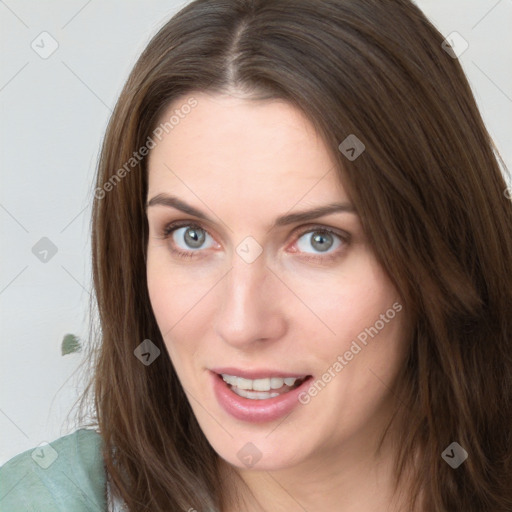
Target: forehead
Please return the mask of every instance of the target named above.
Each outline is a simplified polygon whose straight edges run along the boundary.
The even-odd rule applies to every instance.
[[[261,207],[262,203],[275,204],[276,200],[290,208],[299,201],[317,198],[323,202],[348,199],[335,168],[336,164],[322,139],[302,112],[289,103],[281,100],[252,100],[226,95],[213,95],[202,93],[194,93],[175,100],[161,116],[160,122],[165,123],[174,115],[174,122],[149,154],[149,194],[164,192],[182,193],[191,198],[191,191],[209,195],[213,192],[224,198],[244,197],[249,206],[253,201]],[[192,96],[197,104],[192,108],[181,109]]]

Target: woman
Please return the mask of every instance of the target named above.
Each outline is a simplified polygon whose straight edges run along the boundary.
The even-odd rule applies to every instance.
[[[106,480],[110,497],[128,510],[249,511],[276,510],[389,511],[512,511],[512,470],[510,426],[512,418],[512,279],[508,270],[512,255],[512,208],[494,148],[461,67],[439,33],[411,1],[285,0],[199,0],[188,5],[166,24],[143,51],[122,92],[105,136],[96,184],[93,217],[93,271],[102,335],[92,384],[99,434],[83,429],[52,444],[59,457],[52,466],[26,477],[53,485],[52,497],[74,510],[92,501],[102,510]],[[91,476],[64,475],[70,459]],[[12,480],[22,472],[12,460],[3,471]],[[4,499],[20,499],[21,489]]]

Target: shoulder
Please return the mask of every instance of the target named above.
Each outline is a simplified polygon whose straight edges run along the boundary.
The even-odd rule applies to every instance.
[[[105,475],[101,450],[102,446],[101,436],[95,430],[82,429],[44,445],[36,447],[20,454],[11,459],[0,468],[0,512],[26,512],[30,511],[47,512],[73,511],[78,512],[94,510],[102,511],[106,510],[106,498]]]

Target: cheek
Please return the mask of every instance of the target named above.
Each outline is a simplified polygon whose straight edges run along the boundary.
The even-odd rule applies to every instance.
[[[181,309],[178,304],[182,303],[182,295],[175,293],[175,285],[169,286],[169,280],[163,279],[161,275],[156,275],[151,273],[148,267],[148,288],[152,309],[168,353],[171,360],[181,382],[187,381],[187,361],[191,360],[187,354],[195,348],[190,344],[183,343],[184,338],[180,336],[180,329],[183,323],[177,313]],[[187,339],[192,340],[195,338],[189,334]]]
[[[394,288],[384,279],[380,284],[380,288],[374,280],[375,287],[352,290],[348,301],[338,308],[339,316],[334,328],[337,332],[337,336],[329,346],[329,353],[326,360],[326,368],[331,368],[331,373],[336,373],[335,383],[332,389],[336,403],[341,396],[345,407],[356,415],[370,414],[388,394],[388,388],[394,380],[403,362],[406,346],[404,333],[405,313],[399,297]]]
[[[189,269],[174,265],[169,260],[164,251],[158,250],[153,251],[149,250],[147,264],[147,286],[152,309],[164,342],[170,357],[180,377],[184,377],[190,363],[194,361],[196,353],[200,352],[201,340],[206,339],[208,330],[211,322],[204,320],[209,316],[207,291],[214,285],[211,274],[208,278],[196,274]]]
[[[181,269],[171,263],[164,247],[155,247],[148,250],[147,267],[147,284],[151,305],[156,319],[162,334],[167,333],[199,300],[204,286],[201,279],[191,279],[190,271]]]
[[[334,431],[338,431],[338,418],[341,410],[345,418],[343,425],[344,432],[356,432],[362,425],[371,422],[374,414],[382,408],[389,398],[389,390],[403,362],[406,346],[404,332],[405,312],[397,291],[381,268],[368,261],[361,263],[360,271],[352,274],[350,278],[346,275],[329,289],[329,297],[318,298],[315,307],[334,334],[324,329],[325,335],[316,337],[315,347],[308,346],[309,353],[316,359],[316,382],[309,396],[303,397],[304,403],[311,401],[313,414],[324,415],[326,423],[330,424]]]
[[[378,338],[393,337],[398,331],[398,322],[394,319],[400,315],[393,308],[393,304],[400,302],[399,296],[391,281],[369,252],[365,250],[358,250],[340,270],[322,275],[317,274],[316,279],[297,279],[294,288],[313,314],[301,316],[299,320],[308,331],[310,340],[316,340],[314,349],[319,358],[327,362],[350,349],[352,341],[359,339],[364,347],[365,338],[372,339],[368,333],[376,334],[374,328],[377,323]],[[381,315],[385,316],[385,321],[381,320]]]
[[[185,315],[187,303],[191,300],[194,292],[190,290],[190,286],[185,286],[180,283],[178,278],[179,274],[171,271],[168,264],[164,261],[161,254],[153,254],[148,250],[147,277],[147,284],[150,301],[153,312],[160,331],[169,353],[174,363],[175,357],[175,344],[168,341],[172,338],[175,339]]]
[[[165,266],[160,263],[159,259],[152,250],[148,250],[147,273],[147,285],[151,306],[160,330],[162,334],[172,326],[172,320],[169,316],[169,312],[174,311],[173,295],[171,293],[171,282],[168,278]]]

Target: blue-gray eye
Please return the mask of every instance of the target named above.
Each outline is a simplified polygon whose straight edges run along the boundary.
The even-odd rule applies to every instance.
[[[297,241],[297,246],[301,252],[311,253],[312,252],[318,254],[314,251],[309,251],[308,249],[312,248],[321,253],[326,253],[330,248],[337,249],[341,244],[341,240],[339,236],[332,232],[318,229],[304,233]]]
[[[174,241],[179,248],[184,250],[197,249],[204,249],[209,247],[203,247],[203,245],[208,236],[213,241],[212,237],[204,230],[196,226],[186,226],[173,230],[172,236]],[[187,245],[185,246],[179,245],[183,241]]]

